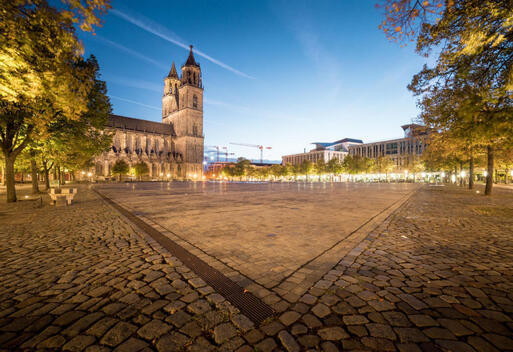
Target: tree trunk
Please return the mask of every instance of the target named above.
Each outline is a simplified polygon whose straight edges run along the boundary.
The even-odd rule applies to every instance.
[[[487,148],[487,173],[485,189],[485,195],[491,195],[492,193],[493,184],[494,168],[494,152],[493,147],[489,145]]]
[[[37,194],[39,193],[38,176],[38,172],[37,165],[35,159],[32,158],[30,162],[31,162],[31,168],[32,188],[32,194]]]
[[[1,174],[0,175],[1,179],[1,183],[0,183],[1,185],[5,185],[5,169],[4,165],[2,165],[0,166],[1,170]]]
[[[48,167],[47,162],[44,162],[43,167],[44,165],[44,172],[45,186],[46,190],[49,190],[50,188],[49,171]]]
[[[17,198],[16,196],[15,183],[14,165],[15,159],[13,156],[9,156],[4,154],[5,160],[5,176],[6,180],[5,185],[6,183],[7,201],[8,203],[12,202],[16,202]]]
[[[469,189],[472,190],[474,186],[474,158],[472,152],[471,153],[469,163]]]

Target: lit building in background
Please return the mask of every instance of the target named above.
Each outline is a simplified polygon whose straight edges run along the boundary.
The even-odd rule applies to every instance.
[[[102,179],[111,177],[111,168],[117,160],[125,160],[130,167],[139,162],[145,162],[148,166],[150,179],[201,179],[203,172],[203,153],[204,147],[203,124],[203,89],[200,65],[195,61],[192,46],[186,62],[181,68],[181,78],[177,72],[174,62],[169,73],[164,79],[164,88],[162,100],[162,123],[127,117],[115,115],[109,117],[107,129],[114,133],[111,149],[95,159],[95,166],[91,171],[96,179]]]
[[[349,149],[351,146],[363,144],[363,140],[347,138],[338,141],[329,143],[321,142],[316,142],[312,143],[317,147],[311,151],[297,154],[282,156],[282,164],[298,165],[307,160],[314,163],[320,160],[326,163],[332,159],[338,159],[341,163],[349,153]]]
[[[416,124],[408,124],[401,126],[404,132],[404,138],[354,145],[349,147],[349,154],[353,156],[367,157],[374,159],[385,156],[391,159],[395,163],[397,171],[407,166],[415,159],[420,157],[427,146],[427,138],[431,131],[424,126]]]

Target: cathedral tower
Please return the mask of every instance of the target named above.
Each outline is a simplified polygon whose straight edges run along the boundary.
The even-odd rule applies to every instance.
[[[181,79],[178,75],[174,63],[169,74],[164,80],[164,95],[162,99],[163,119],[163,123],[172,124],[176,135],[175,139],[176,149],[183,157],[183,165],[180,166],[182,177],[191,179],[200,178],[202,174],[203,150],[203,90],[200,65],[196,63],[191,44],[189,55],[185,63],[181,68]]]

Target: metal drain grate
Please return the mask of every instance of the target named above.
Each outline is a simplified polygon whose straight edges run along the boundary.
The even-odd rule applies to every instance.
[[[246,292],[239,286],[220,272],[206,263],[166,236],[129,211],[94,188],[96,193],[112,206],[176,257],[185,265],[199,276],[209,285],[222,295],[232,304],[257,325],[266,319],[274,315],[273,309],[251,293],[247,291]]]

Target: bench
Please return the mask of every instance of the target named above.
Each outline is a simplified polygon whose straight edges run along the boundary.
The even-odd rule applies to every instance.
[[[71,205],[71,203],[73,199],[77,192],[77,188],[51,188],[49,192],[49,193],[51,200],[51,205],[56,205],[58,199],[65,199],[67,205]]]
[[[24,195],[24,196],[18,199],[18,201],[22,202],[26,202],[29,201],[34,202],[33,204],[37,207],[41,207],[42,205],[42,196],[38,195]]]

